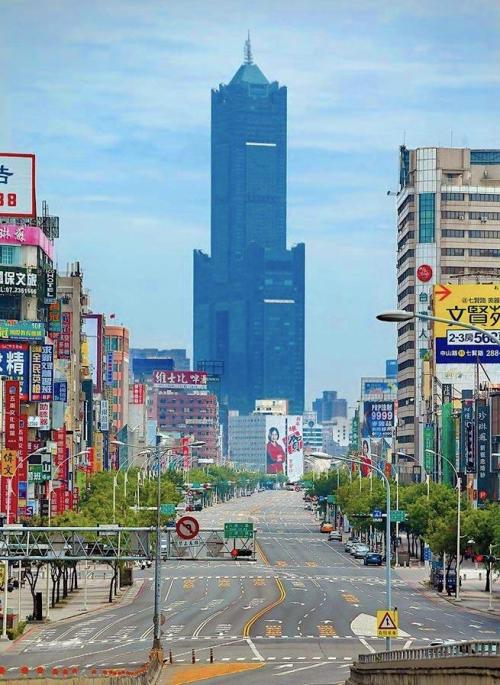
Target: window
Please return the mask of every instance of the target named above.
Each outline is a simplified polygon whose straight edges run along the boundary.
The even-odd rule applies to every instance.
[[[469,219],[474,220],[485,220],[500,221],[500,212],[479,212],[475,211],[473,212],[469,212]]]
[[[474,194],[469,194],[469,201],[488,202],[500,202],[500,194],[496,194],[494,193],[490,194],[482,193],[478,193]]]
[[[397,265],[398,269],[399,268],[409,259],[414,257],[416,252],[412,249],[410,249],[398,260]]]
[[[20,261],[20,246],[1,245],[0,248],[0,264],[5,265],[19,265]]]
[[[415,195],[411,194],[406,197],[406,198],[403,203],[399,206],[397,212],[398,212],[398,216],[401,215],[408,206],[409,205],[414,203],[414,196]]]
[[[414,341],[411,340],[399,346],[398,347],[398,354],[401,354],[409,350],[413,350],[415,346]]]
[[[405,444],[414,442],[414,435],[412,435],[402,436],[398,435],[397,440],[399,444],[401,444],[405,443]]]
[[[441,268],[441,272],[444,276],[444,274],[464,274],[464,267],[462,266],[444,266]]]
[[[398,328],[398,335],[403,335],[414,330],[414,323],[410,322]]]
[[[430,192],[428,192],[419,194],[419,243],[432,243],[435,239],[435,194]]]
[[[399,301],[403,300],[406,296],[414,294],[415,290],[414,286],[407,286],[400,294],[399,292],[398,299]]]
[[[469,238],[474,239],[479,239],[477,238],[486,239],[496,239],[500,238],[500,231],[486,230],[469,230]]]
[[[409,378],[398,382],[398,388],[401,389],[407,387],[413,387],[415,383],[413,378]]]
[[[409,230],[405,235],[398,243],[398,252],[404,247],[409,240],[413,240],[415,236],[415,232],[413,230]]]
[[[464,220],[465,218],[465,213],[461,211],[451,211],[443,210],[445,211],[441,211],[441,218],[444,219],[455,219]]]
[[[441,251],[441,256],[456,256],[454,257],[464,256],[465,252],[466,251],[462,248],[442,248]]]
[[[441,237],[446,238],[464,238],[465,236],[465,232],[464,230],[456,229],[442,229],[441,232]]]
[[[492,149],[482,149],[478,150],[470,150],[470,164],[488,165],[495,164],[500,164],[500,150]]]
[[[468,254],[472,257],[489,257],[496,258],[500,257],[500,249],[470,249]]]
[[[398,371],[402,371],[408,368],[413,368],[415,365],[415,360],[413,359],[409,359],[399,364],[398,365]],[[398,386],[401,387],[401,385]]]
[[[414,271],[413,267],[411,267],[407,269],[398,277],[398,284],[401,284],[407,278],[411,276],[413,276]]]
[[[465,197],[465,193],[453,192],[445,192],[441,194],[441,200],[442,202],[453,201],[464,201]]]
[[[409,212],[401,222],[399,225],[398,230],[401,231],[405,228],[407,224],[413,222],[414,218],[414,212]]]

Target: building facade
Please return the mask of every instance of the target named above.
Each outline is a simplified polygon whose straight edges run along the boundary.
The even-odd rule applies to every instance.
[[[323,391],[322,396],[313,401],[312,406],[314,412],[316,412],[319,424],[325,421],[330,421],[336,418],[347,418],[347,399],[339,398],[337,391],[331,390]]]
[[[264,397],[288,398],[291,412],[302,413],[304,401],[304,271],[305,249],[302,243],[288,250],[286,244],[286,88],[275,82],[270,83],[253,61],[248,44],[244,62],[228,85],[222,85],[212,92],[211,192],[211,256],[196,250],[194,254],[194,363],[204,360],[219,360],[224,366],[221,392],[229,408],[247,414],[253,411],[255,400]]]
[[[400,150],[400,189],[397,196],[398,251],[397,256],[397,300],[399,309],[433,314],[433,288],[436,284],[483,283],[500,281],[500,150],[476,150],[464,148],[421,148],[410,150],[403,146]],[[432,356],[432,326],[427,322],[418,319],[398,324],[398,408],[397,449],[415,457],[424,465],[424,434],[433,428],[428,425],[429,408],[425,394],[425,386],[432,382],[432,378],[426,378],[428,363]]]
[[[241,415],[230,413],[229,418],[228,457],[234,467],[264,472],[266,471],[266,415],[260,414]]]
[[[112,378],[110,396],[110,423],[112,432],[116,433],[128,423],[129,389],[129,333],[128,329],[122,326],[108,326],[105,327],[105,352],[107,359],[107,363],[112,363]]]

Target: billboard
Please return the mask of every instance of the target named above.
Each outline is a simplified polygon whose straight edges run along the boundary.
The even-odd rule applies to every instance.
[[[20,401],[29,401],[29,380],[30,358],[29,344],[25,342],[16,342],[0,341],[0,375],[6,376],[20,382]]]
[[[368,401],[363,403],[363,409],[364,417],[362,431],[362,436],[369,438],[391,438],[393,435],[395,420],[394,401],[384,401],[380,402]]]
[[[206,389],[208,373],[201,371],[176,371],[154,370],[152,375],[153,383],[157,385],[165,386],[172,389]]]
[[[478,467],[477,478],[478,506],[484,506],[489,496],[489,478],[491,470],[491,417],[489,405],[477,403],[477,429]]]
[[[273,415],[266,415],[266,472],[269,474],[285,474],[287,461],[287,420],[285,416]]]
[[[43,341],[45,334],[45,325],[43,322],[35,321],[28,321],[6,320],[0,319],[0,339],[32,340]]]
[[[9,153],[0,153],[0,216],[25,217],[36,217],[35,173],[35,155],[31,154]]]
[[[397,359],[388,359],[390,360],[386,360],[386,377],[394,379],[397,378],[398,368],[398,366]]]
[[[490,284],[479,284],[443,285],[434,285],[434,316],[478,327],[490,331],[500,341],[500,285]],[[496,345],[479,331],[468,330],[459,326],[436,322],[434,323],[435,357],[437,364],[474,364],[478,361],[482,364],[498,364],[500,360],[500,345]]]
[[[131,393],[132,404],[143,405],[145,401],[145,385],[140,383],[134,383],[131,387],[132,392]]]
[[[295,482],[301,479],[303,475],[304,469],[303,440],[303,423],[302,416],[287,416],[287,453],[286,472],[289,481]]]
[[[98,392],[102,392],[102,386],[103,370],[102,366],[103,358],[102,333],[102,314],[85,314],[82,320],[82,330],[87,340],[89,355],[89,359],[90,373],[92,378],[94,390]]]
[[[29,267],[5,266],[0,266],[0,294],[5,295],[13,295],[36,296],[38,285],[38,276],[37,269]]]
[[[53,400],[53,370],[54,365],[53,356],[53,345],[31,345],[31,381],[30,386],[31,390],[30,395],[31,401],[44,402]]]
[[[395,399],[397,394],[397,383],[395,379],[380,377],[365,377],[361,379],[361,400],[372,400]]]
[[[4,224],[0,225],[0,244],[7,244],[33,246],[40,247],[45,254],[53,261],[54,259],[54,245],[46,235],[41,228],[34,226],[22,226],[14,224]],[[55,275],[55,271],[50,269],[46,271],[46,284],[50,277],[49,272]],[[55,281],[53,289],[55,294]]]

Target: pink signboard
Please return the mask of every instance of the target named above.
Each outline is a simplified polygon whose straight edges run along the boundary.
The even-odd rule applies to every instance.
[[[13,244],[39,246],[52,261],[54,257],[54,245],[45,234],[41,228],[34,226],[21,226],[10,224],[0,224],[0,244]]]
[[[172,387],[179,387],[181,388],[190,386],[206,388],[207,380],[207,373],[202,371],[174,371],[154,370],[152,375],[154,383],[158,385],[164,385]]]

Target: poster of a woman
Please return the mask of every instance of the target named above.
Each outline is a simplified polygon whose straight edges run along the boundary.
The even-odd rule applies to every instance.
[[[284,449],[280,442],[280,434],[278,428],[275,426],[270,426],[268,433],[268,440],[266,448],[267,458],[267,474],[280,474],[284,473],[284,464],[286,460],[286,454]]]

